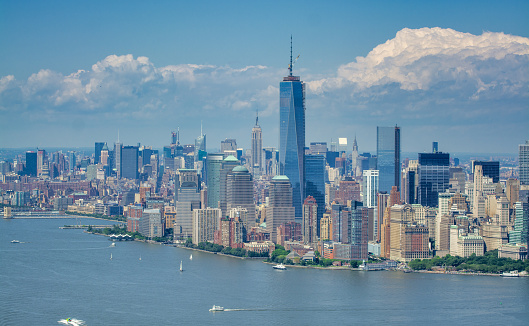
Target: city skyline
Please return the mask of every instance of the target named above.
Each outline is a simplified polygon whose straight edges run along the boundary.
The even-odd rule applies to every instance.
[[[335,2],[343,13],[309,1],[303,8],[303,13],[295,13],[302,3],[239,6],[228,4],[221,9],[213,3],[200,12],[218,31],[194,24],[191,32],[186,24],[202,16],[190,15],[196,5],[161,3],[144,8],[138,2],[105,4],[109,14],[98,13],[97,4],[20,4],[0,2],[5,17],[1,20],[0,39],[5,46],[0,52],[4,59],[0,66],[0,137],[3,147],[89,147],[96,141],[111,143],[119,138],[124,145],[140,143],[159,148],[169,143],[169,132],[180,128],[183,144],[191,143],[198,136],[201,120],[208,139],[208,148],[218,148],[222,139],[235,138],[240,147],[249,148],[255,110],[259,112],[264,147],[278,147],[279,81],[287,73],[290,33],[294,39],[294,56],[301,55],[294,65],[295,75],[301,75],[306,85],[306,146],[312,142],[357,137],[360,152],[376,150],[376,126],[400,125],[402,152],[429,152],[432,141],[438,141],[442,152],[516,153],[518,145],[528,138],[529,23],[523,14],[529,6],[526,2],[497,3],[447,2],[443,4],[383,3],[372,5]],[[173,13],[178,19],[147,25]],[[243,31],[228,23],[230,17],[248,29]],[[251,12],[270,13],[269,23]],[[293,11],[292,17],[283,22],[283,11]],[[145,24],[136,23],[145,11]],[[271,31],[270,35],[256,33],[257,29]],[[119,22],[113,19],[118,12],[122,18]],[[464,19],[469,8],[474,14]],[[168,42],[155,43],[165,36]],[[323,17],[332,10],[331,19]],[[25,24],[39,28],[22,28]]]

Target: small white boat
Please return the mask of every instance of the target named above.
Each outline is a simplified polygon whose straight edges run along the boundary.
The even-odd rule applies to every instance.
[[[73,318],[67,318],[65,319],[59,320],[58,323],[66,325],[85,325],[84,321],[82,320],[77,319]]]
[[[115,247],[116,246],[115,242],[112,242],[111,245],[111,247]]]
[[[192,260],[193,259],[192,254],[191,254],[189,259]]]
[[[114,259],[112,257],[112,252],[110,255],[110,260]]]
[[[273,267],[274,269],[285,270],[286,270],[286,268],[282,263],[274,266]]]
[[[180,269],[179,269],[181,273],[183,270],[182,260],[180,264]]]
[[[142,259],[140,254],[139,260],[141,261]]]
[[[20,243],[20,241],[18,240],[12,240],[11,243]]]
[[[212,305],[214,306],[210,309],[208,310],[211,312],[225,311],[224,310],[224,308],[220,306]]]
[[[504,277],[519,277],[519,275],[518,271],[511,271],[509,272],[503,272],[502,275]]]

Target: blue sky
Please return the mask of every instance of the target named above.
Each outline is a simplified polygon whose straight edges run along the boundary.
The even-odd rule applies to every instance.
[[[432,141],[438,141],[441,150],[456,152],[517,152],[517,146],[529,137],[529,1],[444,1],[440,2],[386,1],[277,1],[265,2],[221,1],[100,1],[78,2],[52,1],[0,1],[0,142],[0,147],[92,146],[95,141],[115,142],[118,128],[122,142],[160,147],[169,142],[171,129],[181,128],[181,142],[190,143],[199,135],[201,119],[208,139],[208,148],[218,148],[221,140],[235,137],[240,147],[248,147],[256,110],[260,111],[264,145],[277,147],[279,81],[287,72],[290,35],[294,37],[294,55],[301,54],[293,72],[307,82],[307,142],[335,140],[339,137],[357,137],[360,151],[373,151],[376,147],[376,126],[400,125],[402,129],[402,150],[407,151],[429,151]]]

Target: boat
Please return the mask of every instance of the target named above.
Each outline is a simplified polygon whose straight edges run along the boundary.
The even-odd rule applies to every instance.
[[[115,242],[112,242],[111,245],[111,247],[115,247],[116,246]]]
[[[504,277],[519,277],[519,274],[517,270],[513,271],[507,272],[503,272],[502,275]]]
[[[191,254],[189,259],[192,260],[193,259],[192,254]]]
[[[182,260],[180,264],[180,269],[179,269],[182,273],[183,269]]]
[[[112,259],[112,254],[111,252],[110,259],[111,261]]]
[[[20,243],[20,241],[18,240],[12,240],[11,243]]]
[[[141,261],[142,259],[140,254],[139,260]]]
[[[225,311],[224,310],[224,308],[220,306],[212,305],[214,306],[210,309],[208,310],[211,312]]]
[[[285,270],[286,270],[286,268],[282,263],[274,266],[273,267],[274,269]]]
[[[60,320],[59,319],[58,323],[66,325],[85,325],[84,321],[78,319],[72,318],[68,318]]]

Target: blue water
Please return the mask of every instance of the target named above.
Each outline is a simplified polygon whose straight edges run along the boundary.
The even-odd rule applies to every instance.
[[[118,242],[114,248],[106,237],[88,234],[80,230],[61,230],[59,226],[78,223],[75,219],[15,220],[0,220],[0,325],[58,325],[57,320],[70,317],[84,320],[88,325],[288,325],[365,324],[421,324],[438,325],[452,323],[459,325],[493,324],[518,325],[529,325],[529,278],[507,279],[499,277],[382,272],[339,271],[290,268],[286,271],[273,270],[271,266],[256,260],[244,260],[172,247],[136,242]],[[207,311],[213,304],[236,310],[216,313]],[[81,219],[82,224],[105,224],[101,220]],[[184,272],[178,272],[180,261],[183,261]],[[26,243],[11,244],[13,238]],[[193,260],[188,259],[192,252]]]

